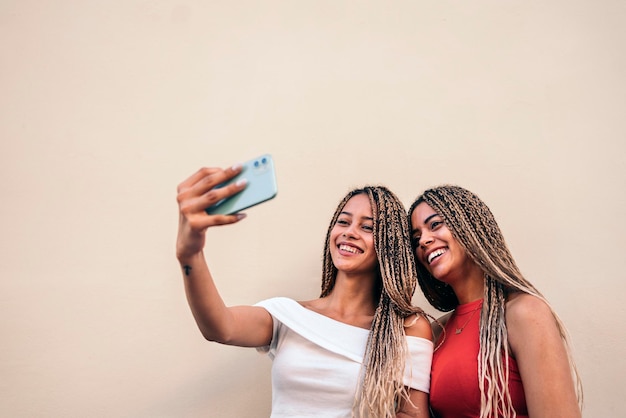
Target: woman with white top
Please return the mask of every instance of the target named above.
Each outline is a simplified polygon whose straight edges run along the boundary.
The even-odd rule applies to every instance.
[[[272,360],[272,417],[377,417],[429,417],[428,396],[433,348],[431,327],[422,310],[412,305],[411,300],[417,285],[416,269],[412,257],[407,215],[403,205],[391,191],[381,186],[368,186],[349,192],[339,204],[327,231],[322,274],[322,289],[319,298],[299,302],[282,296],[262,301],[253,306],[227,306],[221,298],[203,254],[207,228],[235,223],[245,218],[245,214],[223,215],[207,215],[205,208],[244,189],[245,182],[219,188],[215,187],[241,172],[240,165],[229,168],[202,168],[178,186],[180,220],[176,251],[183,275],[188,302],[201,332],[206,339],[228,345],[255,347],[260,351],[267,352]]]

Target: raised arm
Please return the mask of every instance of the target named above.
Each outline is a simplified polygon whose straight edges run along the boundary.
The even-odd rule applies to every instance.
[[[206,208],[225,198],[243,190],[246,186],[245,182],[234,184],[220,188],[214,188],[219,184],[235,176],[241,171],[241,167],[235,166],[227,169],[215,168],[202,168],[180,184],[177,190],[177,199],[179,207],[179,226],[176,247],[176,255],[181,267],[188,302],[199,329],[206,339],[224,344],[255,347],[269,344],[272,334],[272,318],[264,308],[250,306],[227,307],[219,293],[205,259],[203,251],[205,245],[207,228],[235,223],[246,217],[240,214],[230,215],[209,215],[205,212]]]
[[[531,418],[572,418],[581,417],[581,412],[578,406],[573,378],[565,346],[557,327],[555,319],[547,305],[536,297],[526,294],[518,294],[511,296],[506,306],[506,320],[509,343],[513,354],[518,364],[523,385],[529,414]]]

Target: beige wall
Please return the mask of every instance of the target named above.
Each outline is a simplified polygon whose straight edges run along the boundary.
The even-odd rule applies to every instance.
[[[622,392],[625,371],[624,322],[626,207],[625,143],[626,125],[626,9],[620,0],[423,2],[257,1],[224,2],[155,0],[35,2],[0,1],[0,190],[3,198],[0,208],[0,416],[22,417],[263,417],[270,411],[269,360],[252,350],[204,343],[187,307],[173,248],[177,222],[175,185],[202,165],[226,166],[268,151],[276,158],[280,195],[273,201],[248,212],[249,218],[238,225],[210,231],[207,256],[228,304],[252,303],[275,294],[305,299],[318,295],[323,235],[335,205],[349,188],[367,183],[386,183],[409,205],[422,188],[445,182],[458,183],[478,193],[493,209],[523,272],[547,295],[570,329],[586,390],[586,418],[626,416]],[[418,293],[415,301],[433,311]]]

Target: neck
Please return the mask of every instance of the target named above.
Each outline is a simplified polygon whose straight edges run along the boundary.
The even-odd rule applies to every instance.
[[[451,284],[451,285],[460,304],[466,304],[483,298],[485,285],[484,272],[478,268],[468,273],[464,280],[458,280]]]
[[[337,312],[348,313],[361,313],[373,315],[377,302],[374,295],[374,280],[370,277],[361,277],[349,276],[339,273],[336,278],[335,284],[331,293],[325,298],[327,307]]]

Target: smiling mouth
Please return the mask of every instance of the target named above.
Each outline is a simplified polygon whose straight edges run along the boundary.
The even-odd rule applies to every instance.
[[[437,250],[436,250],[429,254],[427,259],[427,263],[430,265],[434,259],[435,259],[447,252],[447,249],[442,248]]]
[[[354,254],[359,254],[363,252],[363,251],[359,249],[348,245],[343,244],[338,246],[339,250],[347,252]]]

